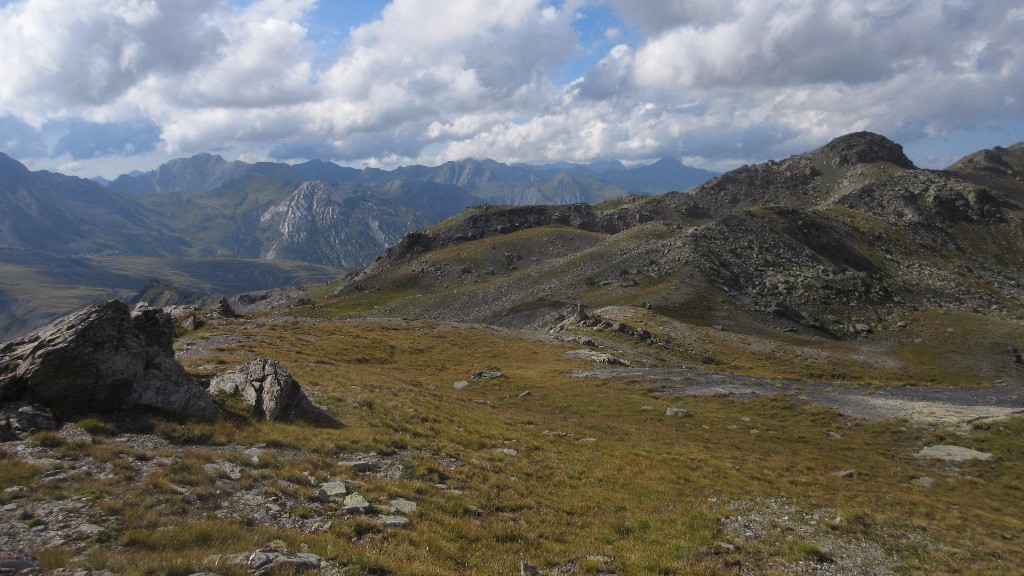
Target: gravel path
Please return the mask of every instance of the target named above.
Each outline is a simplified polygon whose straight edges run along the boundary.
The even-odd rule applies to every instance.
[[[744,397],[785,394],[832,408],[845,415],[872,421],[888,419],[905,419],[914,424],[955,426],[986,419],[999,418],[1024,413],[1024,386],[966,388],[919,386],[891,387],[885,388],[853,385],[848,383],[763,378],[741,375],[708,373],[693,369],[629,368],[607,368],[572,372],[571,376],[582,378],[591,377],[628,380],[633,385],[657,387],[661,393],[701,396],[722,395]]]

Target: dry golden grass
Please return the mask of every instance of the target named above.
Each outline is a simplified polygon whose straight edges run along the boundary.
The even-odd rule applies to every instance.
[[[1024,524],[1016,512],[1024,484],[1024,424],[1018,419],[957,435],[889,423],[865,424],[782,396],[741,403],[727,398],[667,398],[614,381],[569,378],[566,371],[593,366],[564,356],[566,347],[496,329],[409,321],[256,321],[251,325],[229,320],[214,329],[237,331],[247,338],[186,362],[194,370],[216,356],[227,368],[263,354],[280,359],[312,396],[344,424],[338,429],[255,421],[240,413],[219,423],[161,423],[154,430],[178,445],[174,460],[146,479],[81,479],[75,491],[96,495],[95,515],[118,519],[86,560],[67,560],[70,565],[129,574],[187,574],[210,555],[244,552],[278,539],[372,574],[510,574],[522,559],[543,567],[582,557],[580,574],[597,572],[591,556],[613,557],[620,574],[736,574],[736,561],[757,568],[770,556],[790,561],[817,557],[822,546],[812,538],[779,538],[741,546],[735,554],[716,554],[720,519],[736,512],[731,503],[781,497],[799,510],[832,510],[844,520],[830,529],[837,537],[868,540],[900,558],[898,570],[917,574],[1012,573],[1024,570],[1020,545]],[[420,505],[409,528],[384,530],[368,519],[336,519],[329,532],[306,533],[261,527],[215,518],[215,480],[203,466],[215,458],[246,459],[212,452],[217,446],[260,444],[305,450],[300,459],[261,457],[259,465],[248,464],[237,490],[263,487],[302,501],[313,494],[306,473],[321,481],[334,477],[358,482],[358,491],[371,500],[404,496]],[[911,455],[925,444],[950,442],[996,453],[993,461],[946,469]],[[337,466],[341,454],[370,451],[400,459],[405,471],[399,480],[385,480]],[[108,437],[73,449],[110,463],[142,456],[111,448]],[[40,470],[1,460],[0,487],[33,482]],[[492,381],[472,380],[468,388],[456,391],[451,384],[489,365],[501,368],[508,377]],[[911,486],[908,481],[925,474],[938,480],[930,490]],[[694,412],[693,418],[665,417],[665,409],[676,405]],[[855,479],[833,475],[844,468],[858,470]],[[828,431],[842,432],[842,440],[830,439]],[[443,482],[459,493],[437,488]]]

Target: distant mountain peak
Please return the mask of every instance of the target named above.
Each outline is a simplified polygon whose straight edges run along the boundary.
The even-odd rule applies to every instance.
[[[4,174],[13,173],[28,173],[29,171],[25,165],[0,151],[0,169]]]

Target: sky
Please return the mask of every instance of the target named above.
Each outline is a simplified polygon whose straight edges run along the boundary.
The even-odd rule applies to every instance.
[[[635,165],[671,156],[697,167],[722,170],[805,152],[851,131],[871,130],[899,142],[920,167],[942,168],[969,152],[1024,140],[1024,0],[349,0],[0,0],[0,150],[31,167],[87,177],[152,169],[169,159],[213,151],[230,160],[299,162],[316,158],[356,167],[439,163],[469,157],[533,163],[619,160]]]

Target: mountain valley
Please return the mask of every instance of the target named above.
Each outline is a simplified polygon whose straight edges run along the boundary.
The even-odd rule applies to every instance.
[[[411,166],[389,171],[374,169],[356,170],[317,160],[299,164],[228,162],[219,156],[202,154],[169,162],[152,172],[124,174],[107,185],[47,172],[32,172],[11,158],[0,154],[0,246],[4,246],[4,281],[0,283],[0,337],[19,334],[58,316],[107,296],[127,297],[155,276],[208,297],[325,280],[361,269],[405,234],[444,220],[470,206],[491,202],[512,204],[589,202],[617,197],[631,192],[600,179],[601,174],[638,175],[645,190],[684,190],[715,175],[671,160],[633,169],[611,165],[599,173],[580,165],[557,167],[509,166],[491,160],[450,162],[437,167]],[[195,276],[183,259],[202,258],[204,269],[222,263],[224,283],[209,274]],[[86,274],[72,272],[86,269],[98,272]]]

